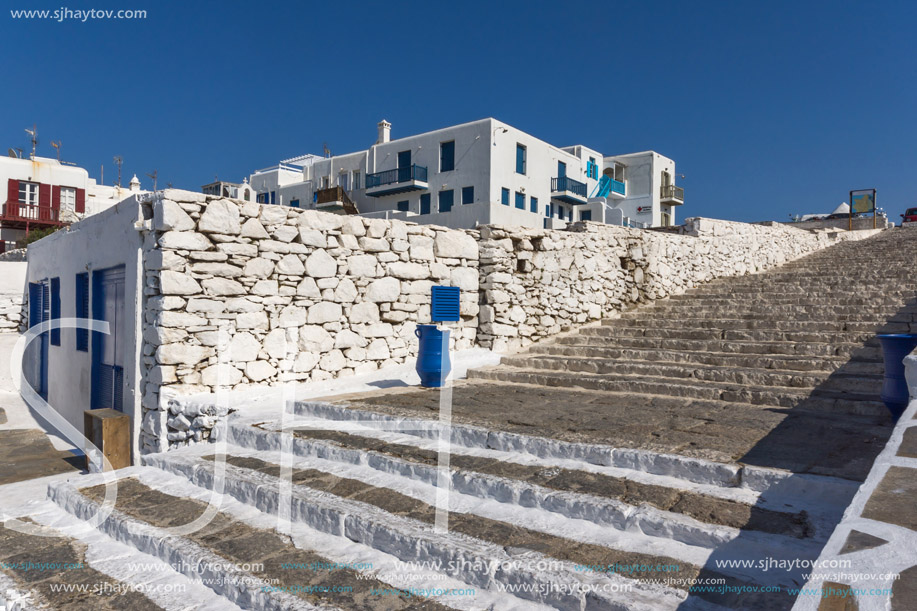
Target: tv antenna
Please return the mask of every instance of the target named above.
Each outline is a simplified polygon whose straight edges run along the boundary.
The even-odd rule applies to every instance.
[[[121,174],[122,170],[123,160],[122,156],[118,155],[113,157],[114,163],[118,169],[118,176],[117,185],[120,189],[121,185]]]
[[[61,141],[55,141],[51,140],[51,145],[57,152],[57,159],[60,164],[61,158],[61,153],[60,151],[62,143]]]
[[[32,129],[25,128],[25,130],[30,136],[32,148],[31,157],[33,158],[35,157],[38,140],[37,137],[37,127],[34,123]]]
[[[154,170],[150,173],[145,174],[152,179],[153,183],[153,191],[157,191],[157,183],[158,171]]]

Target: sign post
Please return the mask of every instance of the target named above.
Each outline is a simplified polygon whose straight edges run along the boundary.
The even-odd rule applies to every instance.
[[[852,217],[854,213],[865,213],[872,212],[874,221],[874,230],[877,226],[876,189],[865,189],[861,190],[850,190],[850,197],[848,225],[848,230],[852,230]]]

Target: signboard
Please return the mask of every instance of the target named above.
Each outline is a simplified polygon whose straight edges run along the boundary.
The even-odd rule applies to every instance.
[[[870,189],[868,190],[856,190],[850,192],[851,202],[850,208],[853,213],[866,213],[875,211],[876,189]]]
[[[848,229],[852,229],[852,218],[854,214],[868,213],[872,211],[874,220],[874,229],[876,226],[876,189],[864,189],[860,190],[850,190],[850,207],[848,223]]]

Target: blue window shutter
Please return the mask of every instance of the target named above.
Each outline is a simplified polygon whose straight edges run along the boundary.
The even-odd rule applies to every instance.
[[[534,213],[538,213],[538,199],[534,197],[530,197],[530,211]]]
[[[271,191],[270,194],[270,204],[275,204],[275,197],[276,193],[275,191]]]
[[[431,194],[425,193],[420,196],[420,214],[430,214],[431,210]]]
[[[454,160],[455,142],[453,141],[441,143],[441,148],[440,171],[450,171],[454,170]]]
[[[88,273],[80,273],[76,275],[76,317],[86,319],[90,318],[89,313],[89,280]],[[80,328],[76,328],[76,350],[81,351],[88,352],[89,341],[88,329]]]
[[[41,322],[41,287],[40,283],[29,283],[29,327],[33,327]]]
[[[462,204],[472,204],[474,201],[474,187],[472,186],[462,188]]]
[[[50,281],[50,314],[51,320],[56,320],[60,319],[60,278],[52,278]],[[50,341],[51,345],[60,346],[61,342],[61,335],[60,328],[55,328],[50,331]]]
[[[432,286],[431,313],[431,318],[433,322],[456,321],[460,321],[460,289],[457,287],[445,286]]]
[[[504,205],[508,206],[510,205],[509,198],[509,189],[505,188],[502,188],[501,193],[501,203]]]
[[[516,173],[523,174],[523,176],[526,172],[526,149],[522,144],[517,144],[516,155]]]
[[[518,209],[525,210],[525,195],[519,192],[515,192],[515,207]]]
[[[398,211],[407,212],[409,209],[409,200],[403,200],[405,201],[401,201],[397,202],[397,209]]]
[[[454,190],[447,190],[445,191],[440,191],[438,195],[439,205],[439,212],[449,212],[453,206],[454,198]]]

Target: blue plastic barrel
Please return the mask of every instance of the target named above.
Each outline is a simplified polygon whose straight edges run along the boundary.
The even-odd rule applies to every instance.
[[[429,325],[419,324],[414,333],[419,339],[419,346],[416,370],[420,378],[422,387],[442,387],[451,369],[451,363],[449,355],[449,329],[440,329],[435,325]]]
[[[903,359],[917,347],[917,334],[881,334],[877,336],[881,343],[885,368],[884,381],[880,397],[896,421],[902,415],[909,402],[909,390],[905,377]]]

